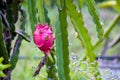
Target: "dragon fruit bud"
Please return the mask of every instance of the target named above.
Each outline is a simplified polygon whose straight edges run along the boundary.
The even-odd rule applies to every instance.
[[[51,28],[47,23],[44,25],[41,24],[41,23],[37,25],[36,28],[34,32],[34,37],[33,35],[34,41],[37,47],[47,55],[51,54],[50,53],[51,48],[52,50],[54,40],[53,33]]]

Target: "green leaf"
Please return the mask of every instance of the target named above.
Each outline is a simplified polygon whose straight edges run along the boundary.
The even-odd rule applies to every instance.
[[[64,0],[60,0],[64,2],[62,4],[60,1],[61,6],[60,6],[58,4],[59,15],[60,25],[56,27],[56,36],[60,34],[62,34],[60,36],[56,38],[56,52],[57,60],[58,74],[60,80],[70,80],[69,71],[70,73],[69,65],[70,61],[69,60],[69,56],[68,43],[69,45],[68,38],[67,23],[66,18],[67,20],[67,16],[65,2]],[[62,9],[60,8],[61,7],[62,7]]]
[[[85,0],[86,4],[87,2],[88,8],[88,9],[90,13],[93,18],[94,21],[96,25],[96,30],[98,34],[97,33],[99,40],[102,39],[103,35],[103,31],[100,19],[96,8],[94,5],[95,1],[94,3],[94,0]]]
[[[0,17],[0,57],[3,57],[4,59],[3,63],[8,63],[8,55],[6,47],[4,42],[3,35],[3,28],[1,16]]]
[[[28,8],[29,17],[31,25],[32,32],[33,31],[35,30],[36,23],[37,25],[36,12],[36,7],[35,0],[27,0]]]
[[[93,47],[90,41],[90,37],[87,32],[87,29],[85,28],[82,16],[82,14],[77,12],[76,9],[75,5],[73,4],[72,0],[66,0],[66,3],[67,11],[71,19],[75,25],[75,28],[77,32],[82,44],[83,44],[83,46],[85,49],[87,58],[88,58],[90,62],[94,61],[95,59],[95,55],[93,51]]]
[[[36,7],[38,11],[38,16],[40,20],[41,23],[44,24],[45,24],[45,18],[44,11],[44,7],[43,2],[45,1],[41,0],[37,0],[36,3]]]

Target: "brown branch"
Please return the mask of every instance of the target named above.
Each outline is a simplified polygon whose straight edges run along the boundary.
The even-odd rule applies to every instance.
[[[115,37],[115,38],[109,45],[110,48],[113,47],[120,42],[120,35],[119,33],[117,37]]]
[[[109,48],[108,43],[108,37],[105,42],[103,51],[101,53],[102,56],[105,56]]]
[[[109,44],[108,42],[108,38],[106,39],[105,46],[101,54],[103,55],[101,56],[105,56],[105,55],[109,49],[113,47],[120,42],[120,34],[118,34],[118,36],[113,39]]]
[[[33,75],[34,77],[39,74],[41,68],[45,65],[47,58],[46,54],[42,59],[38,65],[37,69],[34,73]]]

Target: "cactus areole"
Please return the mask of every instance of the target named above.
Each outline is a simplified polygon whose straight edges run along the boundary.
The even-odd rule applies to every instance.
[[[33,39],[34,37],[34,42],[38,48],[42,51],[47,55],[51,54],[50,53],[51,48],[52,50],[54,40],[53,33],[51,28],[47,23],[44,25],[42,25],[41,23],[37,25],[35,31],[34,32]]]

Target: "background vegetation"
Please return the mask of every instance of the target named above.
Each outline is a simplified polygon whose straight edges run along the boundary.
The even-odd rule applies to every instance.
[[[3,35],[4,39],[0,42],[4,42],[5,46],[0,45],[0,49],[1,53],[0,56],[4,57],[4,64],[11,64],[11,66],[7,71],[6,75],[9,76],[10,72],[11,74],[11,80],[44,80],[48,79],[52,80],[57,80],[57,78],[60,80],[93,80],[91,79],[99,80],[103,79],[104,80],[109,80],[113,78],[117,80],[118,79],[120,79],[119,77],[110,77],[112,73],[111,73],[109,69],[108,72],[102,71],[103,70],[98,67],[99,66],[96,60],[94,59],[99,59],[99,56],[103,58],[107,56],[113,57],[114,56],[119,56],[119,51],[120,47],[119,43],[120,39],[120,33],[119,35],[120,27],[119,21],[120,19],[120,1],[118,0],[97,1],[91,0],[35,0],[37,1],[31,0],[27,0],[25,1],[23,0],[19,2],[19,0],[13,0],[5,2],[2,0],[0,4],[1,8],[0,9],[0,14],[2,21],[0,22],[2,25],[2,31],[3,33],[8,35],[9,36]],[[48,23],[52,28],[56,39],[54,43],[54,49],[51,53],[52,57],[55,58],[55,63],[53,63],[47,59],[46,65],[42,67],[39,74],[35,77],[32,76],[37,68],[37,66],[42,59],[44,55],[35,45],[32,38],[33,38],[33,32],[35,28],[36,24],[38,24],[39,23],[43,23],[41,24]],[[2,48],[4,47],[6,48],[7,52]],[[10,38],[6,38],[10,36],[13,36]],[[120,75],[119,73],[115,75]],[[8,58],[5,57],[8,56]],[[9,33],[6,32],[8,31]]]

